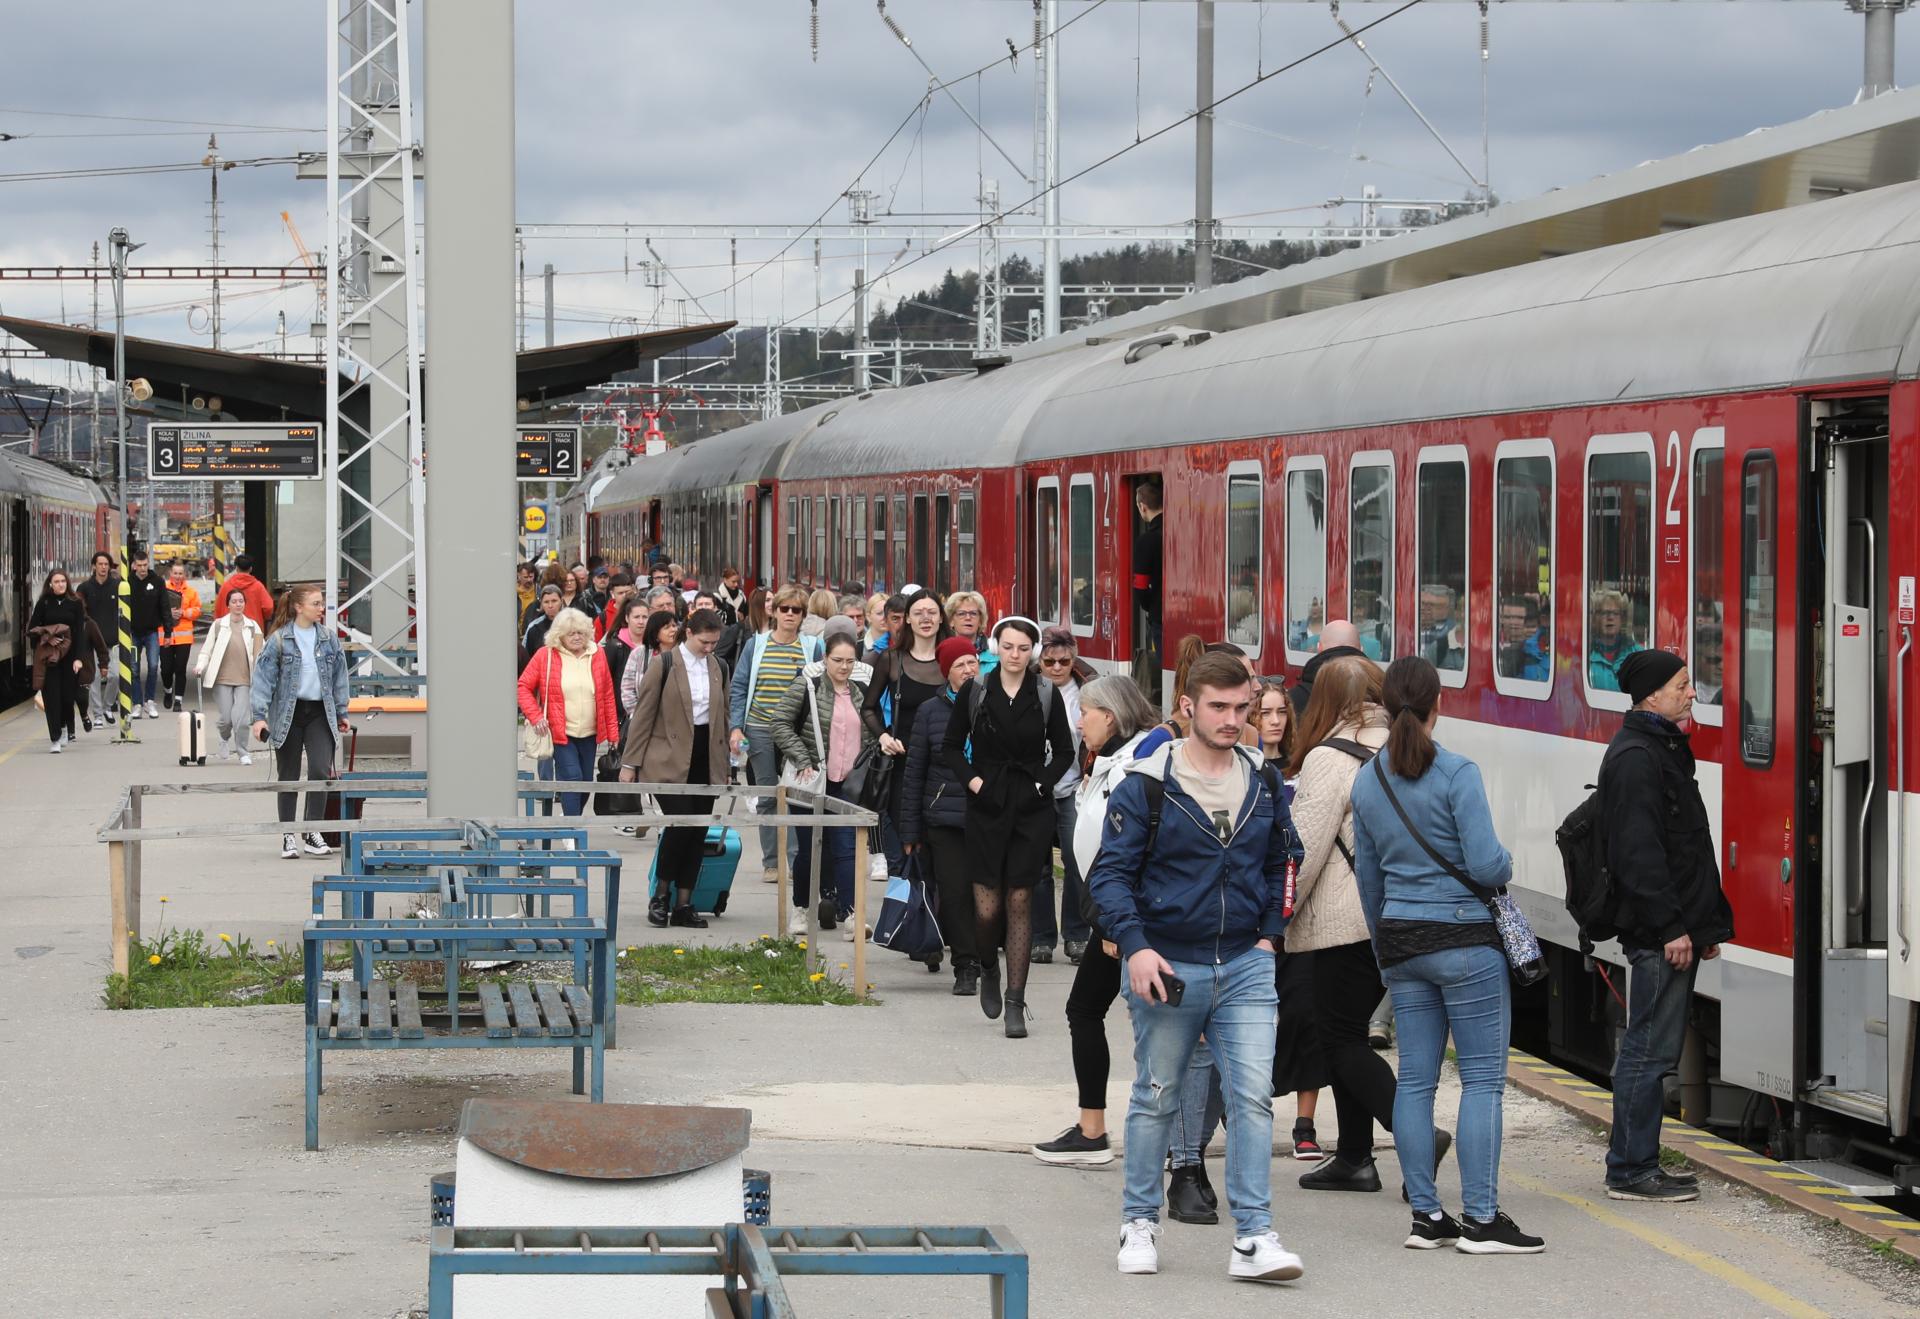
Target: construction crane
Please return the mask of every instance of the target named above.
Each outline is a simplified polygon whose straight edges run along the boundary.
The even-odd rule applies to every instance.
[[[308,248],[295,222],[288,211],[281,211],[280,216],[301,261],[312,273],[317,281],[316,285],[317,309],[313,321],[320,322],[325,321],[325,307],[327,295],[327,287],[321,262]]]

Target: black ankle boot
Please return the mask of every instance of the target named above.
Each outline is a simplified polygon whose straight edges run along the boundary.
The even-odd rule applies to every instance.
[[[1200,1161],[1192,1167],[1201,1196],[1210,1209],[1218,1211],[1218,1197],[1208,1175],[1206,1165],[1206,1149],[1203,1147],[1200,1153]]]
[[[660,898],[650,901],[647,911],[647,916],[650,924],[657,927],[664,927],[668,925],[670,910],[668,903]]]
[[[976,996],[979,989],[980,969],[977,965],[964,963],[954,966],[954,985],[952,991],[953,996]]]
[[[1004,1004],[1005,1016],[1004,1029],[1006,1038],[1026,1038],[1028,1034],[1025,1016],[1026,1003],[1023,996],[1008,993],[1005,997]]]
[[[670,923],[674,926],[692,928],[708,928],[709,922],[697,912],[691,904],[683,904],[672,909]]]
[[[1186,1166],[1173,1169],[1167,1188],[1167,1209],[1169,1217],[1182,1223],[1209,1225],[1219,1222],[1217,1207],[1209,1204],[1201,1189],[1202,1170],[1195,1166]]]
[[[997,954],[990,954],[982,963],[979,973],[979,1001],[985,1015],[991,1020],[1001,1017],[1003,1006],[1000,977],[1000,969]]]
[[[1383,1188],[1373,1158],[1355,1164],[1337,1155],[1321,1162],[1317,1168],[1299,1177],[1299,1184],[1303,1189],[1364,1192],[1378,1192]]]

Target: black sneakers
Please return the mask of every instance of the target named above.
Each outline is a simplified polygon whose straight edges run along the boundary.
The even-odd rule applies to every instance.
[[[1538,1254],[1545,1250],[1544,1238],[1525,1234],[1505,1212],[1497,1212],[1492,1220],[1483,1223],[1464,1214],[1459,1221],[1459,1236],[1454,1245],[1457,1251],[1470,1254]]]
[[[1442,1210],[1432,1218],[1418,1213],[1413,1214],[1411,1230],[1404,1244],[1407,1249],[1432,1250],[1456,1244],[1461,1236],[1460,1223]]]
[[[1320,1162],[1318,1166],[1298,1179],[1302,1189],[1361,1192],[1379,1192],[1382,1188],[1375,1161],[1371,1158],[1357,1165],[1336,1155]]]
[[[1683,1179],[1671,1176],[1664,1172],[1656,1172],[1640,1180],[1623,1186],[1607,1185],[1607,1195],[1612,1200],[1679,1203],[1697,1200],[1699,1196],[1698,1180],[1690,1176]]]
[[[1096,1138],[1088,1138],[1077,1123],[1052,1140],[1033,1144],[1030,1148],[1035,1157],[1045,1163],[1070,1166],[1101,1166],[1111,1163],[1114,1158],[1109,1137],[1104,1134]]]

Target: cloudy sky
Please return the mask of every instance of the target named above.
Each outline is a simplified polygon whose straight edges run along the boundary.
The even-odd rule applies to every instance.
[[[807,0],[519,0],[516,169],[521,221],[792,223],[847,216],[840,194],[857,183],[879,193],[879,210],[960,226],[985,174],[1011,199],[1027,186],[943,95],[919,112],[928,76],[865,0],[822,0],[819,61],[809,55]],[[129,227],[147,264],[201,263],[207,255],[207,171],[47,178],[47,173],[198,162],[213,131],[226,159],[259,159],[324,148],[326,0],[174,0],[166,6],[92,0],[77,4],[11,7],[0,138],[0,265],[83,263],[113,225]],[[1850,102],[1860,81],[1862,22],[1838,0],[1687,4],[1497,4],[1492,15],[1489,137],[1493,189],[1512,200]],[[1387,197],[1460,198],[1471,182],[1350,47],[1341,46],[1245,92],[1219,111],[1215,214],[1267,225],[1352,217],[1322,204],[1372,183]],[[596,338],[637,320],[738,316],[743,322],[846,323],[855,245],[827,244],[818,311],[810,243],[746,278],[779,244],[741,242],[734,269],[725,242],[658,243],[675,276],[661,307],[639,272],[640,244],[555,240],[529,243],[527,266],[556,265],[559,339]],[[1194,12],[1187,3],[1061,3],[1062,169],[1068,176],[1192,110]],[[1023,169],[1032,170],[1032,60],[1008,67],[1006,43],[1031,40],[1028,0],[890,0],[889,9],[944,80],[1001,61],[952,89]],[[1481,83],[1476,8],[1429,2],[1370,33],[1369,47],[1476,173],[1481,167]],[[1178,223],[1192,215],[1192,129],[1185,127],[1127,153],[1062,190],[1062,218],[1072,222]],[[314,249],[326,242],[323,184],[297,181],[289,164],[238,167],[221,175],[223,258],[230,263],[283,264],[295,256],[279,212],[288,210]],[[1324,6],[1219,3],[1216,95],[1309,53],[1339,34]],[[299,349],[314,306],[310,292],[247,286],[227,289],[225,345],[267,348],[283,311]],[[152,282],[129,289],[134,334],[206,343],[205,289]],[[0,290],[5,312],[80,323],[91,318],[90,286],[6,282]],[[872,267],[898,266],[881,295],[898,296],[975,262],[972,240],[926,258],[875,242]],[[1391,7],[1350,2],[1343,13],[1357,27]],[[538,281],[531,283],[529,343],[540,338]],[[13,363],[31,374],[62,381],[66,368]],[[1920,44],[1920,28],[1903,18],[1904,55]]]

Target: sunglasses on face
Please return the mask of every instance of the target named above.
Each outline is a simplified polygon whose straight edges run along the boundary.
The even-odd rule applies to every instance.
[[[804,612],[803,608],[798,606],[789,605],[785,606],[778,606],[775,611],[781,614],[800,614]]]
[[[1043,666],[1052,667],[1066,667],[1071,665],[1072,661],[1071,657],[1053,657],[1051,658],[1043,658],[1041,662]]]

